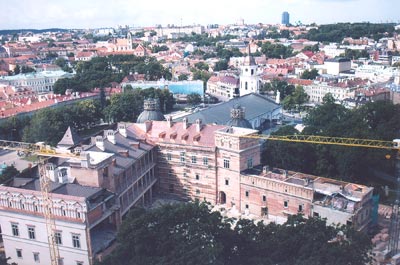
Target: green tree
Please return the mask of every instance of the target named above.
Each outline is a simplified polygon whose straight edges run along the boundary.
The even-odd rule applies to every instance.
[[[302,103],[303,104],[307,102],[308,102],[309,97],[305,92],[302,86],[296,86],[295,90],[289,95],[285,98],[284,99],[282,103],[285,110],[286,109],[291,110],[295,109],[297,110],[301,110]]]
[[[228,62],[225,60],[218,60],[220,61],[216,62],[214,69],[214,71],[218,71],[227,70],[228,68]]]
[[[317,69],[313,68],[315,69],[309,70],[308,69],[304,71],[300,77],[302,79],[307,79],[312,80],[316,79],[316,78],[319,74]]]
[[[261,51],[266,57],[271,58],[280,58],[278,59],[287,58],[293,56],[293,50],[290,46],[286,46],[282,44],[271,44],[270,42],[266,42],[262,44]]]
[[[208,71],[209,69],[209,65],[206,63],[202,61],[200,62],[198,62],[194,65],[197,69],[202,70]]]
[[[16,75],[20,74],[21,70],[20,66],[18,65],[17,64],[13,71],[15,75]]]
[[[187,96],[187,103],[191,105],[198,105],[202,100],[200,94],[196,93],[192,93],[188,95]]]
[[[186,74],[181,74],[178,76],[178,80],[181,81],[189,80],[188,79],[188,75]]]
[[[360,265],[367,264],[371,259],[370,251],[371,247],[370,241],[365,235],[345,227],[338,227],[328,226],[325,221],[317,218],[304,218],[300,215],[290,216],[285,224],[281,225],[273,223],[266,225],[262,222],[256,223],[250,220],[244,219],[237,220],[236,225],[232,225],[234,220],[223,218],[219,212],[210,210],[210,206],[205,203],[194,202],[174,205],[169,204],[150,210],[138,209],[132,210],[124,221],[118,234],[118,245],[115,251],[99,265],[115,265],[164,264],[168,265],[199,264],[223,264],[242,265],[264,264],[268,265],[279,264],[294,264],[303,265],[307,264],[324,265],[349,264]],[[347,236],[345,240],[332,242],[340,230]]]
[[[19,174],[19,171],[12,165],[10,166],[8,166],[4,169],[3,170],[1,175],[0,176],[0,184],[4,184],[6,182]]]

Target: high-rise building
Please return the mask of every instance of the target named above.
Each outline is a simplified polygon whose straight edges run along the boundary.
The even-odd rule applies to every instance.
[[[288,12],[286,11],[282,13],[282,24],[287,25],[290,23],[290,16]]]

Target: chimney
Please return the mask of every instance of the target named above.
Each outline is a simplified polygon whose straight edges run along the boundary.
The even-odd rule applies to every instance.
[[[173,124],[172,119],[172,115],[171,117],[170,115],[166,117],[168,127],[171,128]]]
[[[201,131],[202,127],[202,120],[200,119],[196,119],[196,131],[199,132]]]
[[[90,153],[82,152],[81,154],[81,167],[84,168],[88,168],[90,165]],[[83,157],[85,158],[82,159],[82,157]],[[97,137],[96,138],[97,140]],[[97,141],[96,142],[97,144]]]
[[[56,182],[58,182],[56,177],[55,166],[53,163],[48,163],[44,166],[46,167],[46,171],[48,172],[48,175],[51,181]]]
[[[185,129],[188,129],[189,125],[188,123],[188,120],[185,116],[185,119],[184,117],[182,121],[183,129],[187,130]]]
[[[125,157],[129,157],[129,151],[127,150],[118,150],[118,153],[123,156]]]
[[[115,133],[113,130],[106,130],[105,133],[108,141],[109,141],[113,144],[115,145],[116,144]]]
[[[103,151],[105,150],[104,145],[104,141],[102,136],[100,135],[101,136],[96,136],[95,141],[96,147],[97,147]]]
[[[130,146],[134,148],[139,149],[140,147],[140,142],[138,141],[131,141],[133,142],[129,142]]]
[[[263,166],[263,173],[266,174],[267,174],[269,170],[269,166]]]
[[[124,123],[119,123],[118,126],[118,132],[123,136],[126,138],[127,136],[126,124]]]
[[[152,127],[152,121],[148,120],[146,121],[145,122],[145,127],[146,133],[150,131]]]

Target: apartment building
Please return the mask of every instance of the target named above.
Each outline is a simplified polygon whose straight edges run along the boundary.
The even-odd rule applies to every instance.
[[[50,181],[51,210],[56,230],[54,235],[59,254],[59,264],[85,265],[94,264],[94,260],[99,259],[111,252],[115,245],[116,233],[124,215],[135,205],[146,205],[151,203],[156,181],[155,163],[156,159],[155,146],[137,141],[127,132],[125,124],[119,124],[118,130],[105,130],[104,134],[92,138],[89,144],[75,147],[74,151],[81,154],[75,158],[52,158],[45,164],[45,172]],[[50,264],[50,256],[46,220],[44,216],[45,202],[38,178],[33,177],[28,179],[15,179],[6,185],[0,187],[0,222],[7,257],[11,257],[10,262],[14,262],[20,265],[45,264]],[[59,150],[65,151],[77,144],[77,139],[72,131],[68,130],[60,143]]]

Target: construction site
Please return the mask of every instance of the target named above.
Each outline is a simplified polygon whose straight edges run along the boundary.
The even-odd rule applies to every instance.
[[[151,206],[156,197],[174,197],[184,201],[206,200],[227,215],[269,222],[281,222],[291,215],[302,214],[307,217],[325,218],[328,224],[344,224],[366,232],[371,225],[379,228],[373,239],[376,264],[399,264],[399,200],[392,207],[380,205],[374,196],[372,187],[261,165],[261,147],[264,140],[298,142],[384,149],[398,151],[400,139],[392,142],[328,137],[300,136],[277,137],[259,135],[257,130],[232,126],[205,124],[199,119],[192,123],[185,119],[177,123],[168,117],[166,121],[147,120],[142,123],[119,123],[116,129],[108,129],[84,142],[70,127],[57,147],[8,141],[0,141],[2,149],[36,155],[40,158],[30,169],[30,177],[16,177],[0,186],[0,222],[6,257],[19,265],[39,263],[56,265],[71,264],[81,265],[92,264],[112,252],[116,245],[116,234],[127,212],[134,206]]]

